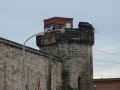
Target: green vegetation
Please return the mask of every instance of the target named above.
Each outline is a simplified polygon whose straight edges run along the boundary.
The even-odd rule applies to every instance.
[[[73,88],[69,85],[68,85],[63,84],[58,86],[57,85],[56,90],[80,90],[77,88]]]

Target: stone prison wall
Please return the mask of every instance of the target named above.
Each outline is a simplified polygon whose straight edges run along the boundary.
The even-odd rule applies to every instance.
[[[22,45],[19,44],[2,38],[0,38],[0,90],[21,90],[22,88],[22,61],[23,57],[22,52]],[[43,52],[29,47],[26,47],[26,51],[25,66],[25,84],[24,90],[38,90],[39,87],[40,89],[41,90],[47,90],[47,84],[48,78],[49,72],[48,74],[49,60],[49,54]],[[51,85],[52,90],[56,90],[56,87],[60,85],[61,85],[62,81],[61,77],[62,67],[62,60],[60,58],[53,56],[52,61],[51,78]]]

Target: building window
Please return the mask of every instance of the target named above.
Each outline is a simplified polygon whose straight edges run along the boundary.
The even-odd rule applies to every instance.
[[[45,45],[44,41],[42,41],[42,45]]]
[[[48,38],[48,42],[51,42],[51,38]]]
[[[62,24],[58,24],[57,27],[57,29],[62,29],[64,25]]]
[[[71,28],[71,23],[66,23],[66,28]]]

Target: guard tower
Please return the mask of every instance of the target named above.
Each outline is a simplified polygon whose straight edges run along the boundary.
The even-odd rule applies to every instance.
[[[52,50],[52,54],[53,54],[56,56],[58,56],[63,59],[63,66],[62,71],[63,69],[63,73],[61,76],[64,84],[69,85],[74,88],[79,88],[79,90],[93,90],[93,70],[92,47],[94,44],[94,29],[92,25],[87,22],[79,22],[77,28],[73,28],[73,19],[71,18],[53,17],[54,18],[46,19],[44,21],[44,29],[49,27],[52,26],[52,29],[47,31],[46,31],[44,35],[40,35],[36,37],[36,43],[38,47],[48,53],[50,49]]]

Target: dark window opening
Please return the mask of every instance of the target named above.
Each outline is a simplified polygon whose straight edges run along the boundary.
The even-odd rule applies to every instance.
[[[43,40],[42,43],[43,46],[45,44]]]
[[[63,24],[59,24],[58,26],[57,24],[57,29],[62,29],[64,25]]]
[[[51,42],[51,38],[48,38],[48,42]]]
[[[81,77],[79,75],[78,80],[78,90],[81,90]]]

